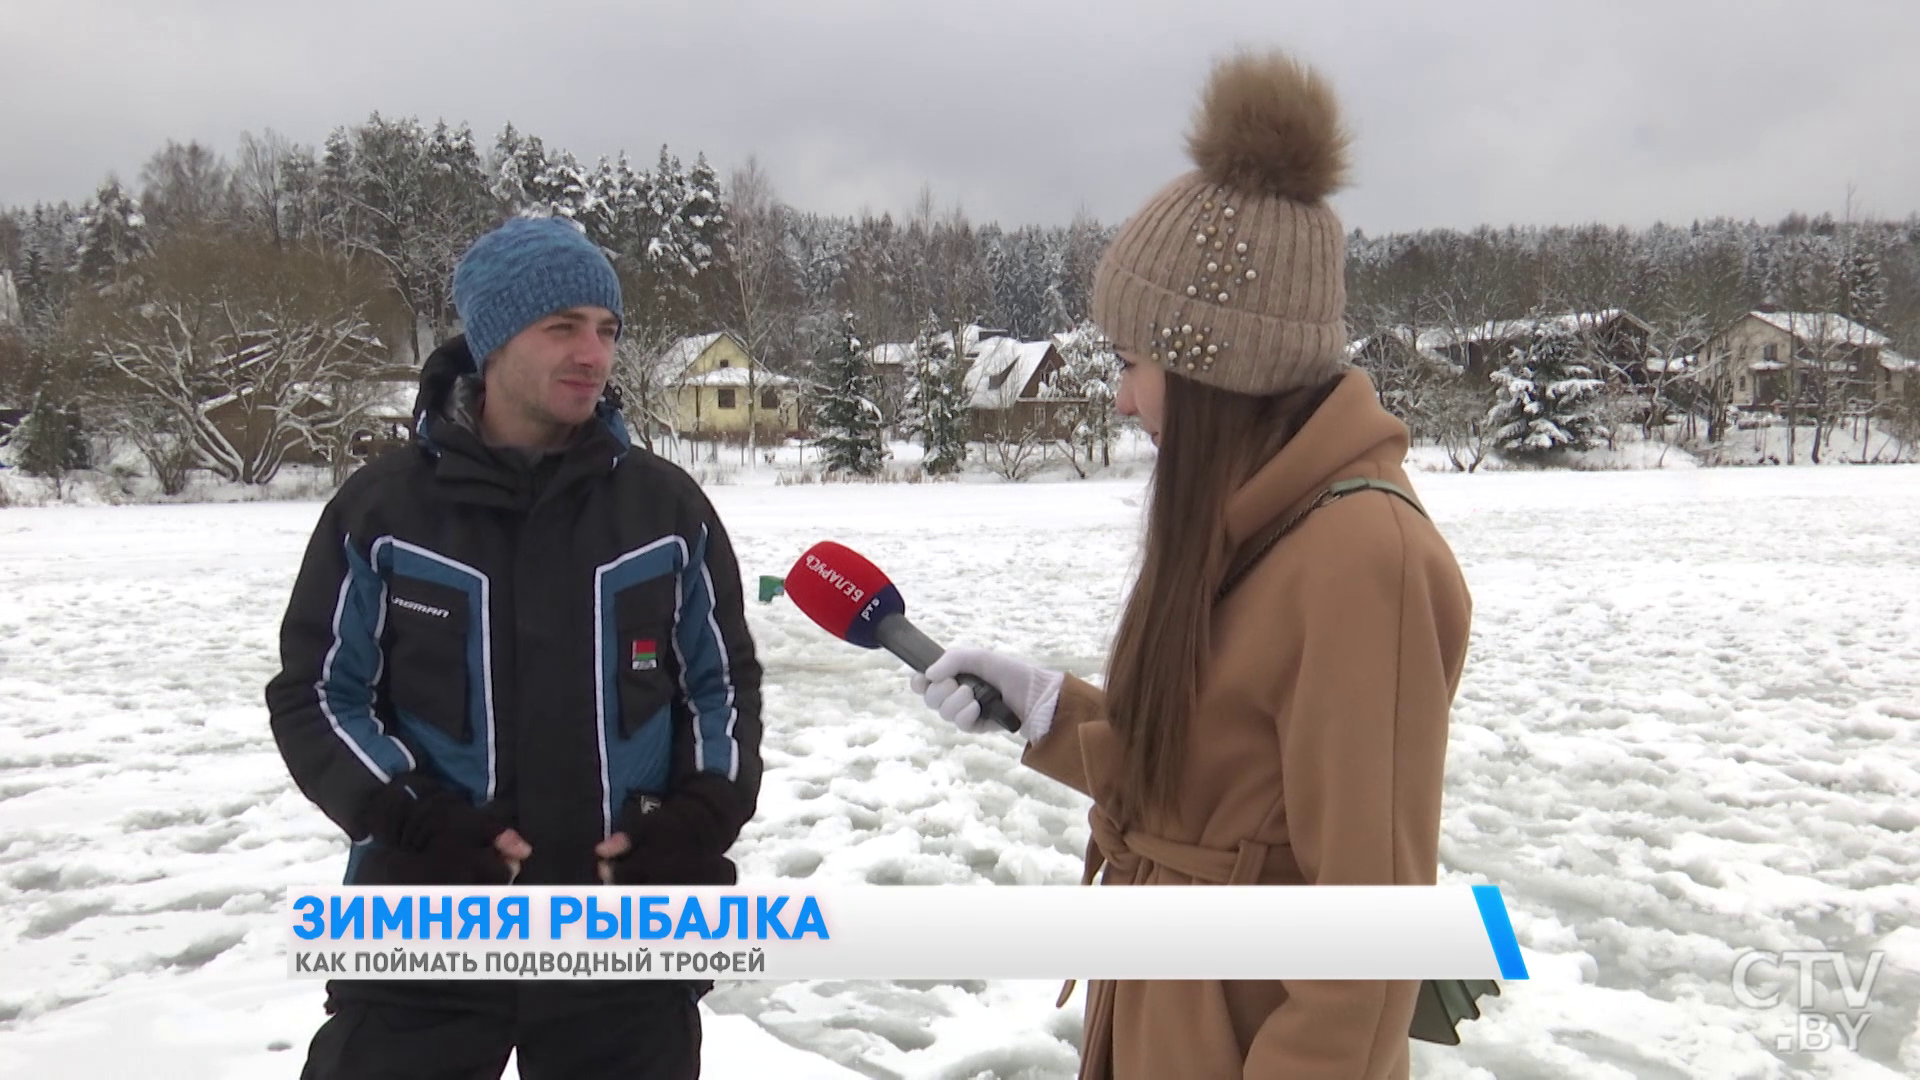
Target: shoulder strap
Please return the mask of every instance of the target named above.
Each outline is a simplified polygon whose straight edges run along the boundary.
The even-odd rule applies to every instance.
[[[1228,572],[1214,597],[1215,605],[1225,598],[1271,550],[1282,539],[1292,531],[1313,511],[1340,499],[1362,491],[1376,490],[1398,497],[1423,516],[1427,516],[1425,510],[1409,492],[1389,482],[1363,477],[1355,477],[1336,482],[1323,491],[1302,510],[1270,529]]]

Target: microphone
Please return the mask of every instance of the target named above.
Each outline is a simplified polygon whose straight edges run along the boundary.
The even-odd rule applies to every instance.
[[[898,589],[876,565],[845,546],[825,540],[804,553],[785,577],[785,591],[808,617],[834,636],[865,649],[884,648],[922,674],[946,652],[905,618],[905,603]],[[1013,732],[1022,726],[997,689],[976,676],[963,673],[957,680],[971,689],[984,717]]]

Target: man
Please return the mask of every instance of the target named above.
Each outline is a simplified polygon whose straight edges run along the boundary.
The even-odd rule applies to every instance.
[[[283,669],[266,688],[275,739],[299,789],[352,838],[347,884],[734,885],[737,876],[725,854],[754,812],[761,778],[760,670],[744,619],[739,572],[727,535],[703,493],[683,471],[630,445],[608,381],[622,323],[619,279],[603,254],[569,221],[518,219],[479,239],[456,268],[453,295],[467,332],[439,348],[424,365],[412,444],[359,470],[322,511],[280,632]],[[314,1037],[303,1078],[498,1077],[514,1048],[523,1078],[674,1078],[698,1076],[701,982],[381,982],[337,980],[328,984],[328,1020]]]

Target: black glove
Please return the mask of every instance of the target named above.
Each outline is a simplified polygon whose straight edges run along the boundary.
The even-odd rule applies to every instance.
[[[510,883],[513,874],[493,843],[508,827],[471,804],[467,798],[415,773],[395,778],[377,793],[369,806],[365,821],[374,840],[394,853],[385,869],[393,884],[469,884],[502,885]]]
[[[736,885],[737,869],[725,854],[738,832],[722,808],[733,797],[730,783],[716,776],[702,773],[689,778],[683,785],[663,797],[645,792],[628,796],[617,822],[617,829],[626,834],[632,847],[625,855],[608,861],[616,885]]]

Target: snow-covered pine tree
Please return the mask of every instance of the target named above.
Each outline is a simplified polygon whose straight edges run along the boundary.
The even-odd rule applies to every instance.
[[[1111,235],[1091,218],[1083,214],[1076,216],[1062,240],[1060,298],[1071,323],[1076,323],[1086,318],[1090,307],[1090,296],[1095,269]]]
[[[1881,252],[1877,238],[1864,232],[1860,235],[1849,237],[1840,266],[1840,310],[1843,315],[1872,329],[1882,330],[1888,299]]]
[[[1885,330],[1888,298],[1879,239],[1870,232],[1849,226],[1839,271],[1840,310],[1843,315],[1872,330]],[[1878,370],[1856,367],[1843,375],[1842,395],[1845,409],[1856,416],[1856,437],[1864,440],[1869,432],[1869,414],[1876,410],[1877,384],[1881,376]]]
[[[591,200],[591,176],[569,150],[546,155],[543,168],[533,176],[528,188],[529,204],[520,212],[529,216],[560,216],[574,219]],[[536,139],[531,145],[537,149],[538,143]]]
[[[817,381],[820,397],[816,412],[821,433],[815,441],[827,471],[867,477],[879,474],[887,456],[882,439],[882,414],[876,402],[879,387],[871,371],[852,313],[843,315],[841,331],[819,359]]]
[[[280,226],[280,242],[295,244],[317,232],[321,223],[321,200],[318,193],[321,182],[321,161],[313,155],[313,147],[288,144],[280,161],[280,195],[276,220]]]
[[[932,370],[929,359],[938,337],[938,319],[929,311],[910,347],[911,351],[905,362],[905,376],[896,426],[901,435],[909,439],[919,440],[925,445],[927,406],[930,398],[928,380]]]
[[[1040,396],[1066,402],[1067,436],[1071,453],[1082,454],[1090,465],[1097,451],[1103,467],[1111,465],[1110,450],[1116,434],[1114,406],[1116,394],[1114,380],[1118,361],[1110,345],[1090,321],[1083,320],[1063,337],[1060,348],[1063,364],[1043,384]]]
[[[130,265],[148,251],[143,217],[117,180],[109,179],[97,192],[94,202],[84,210],[80,224],[81,236],[76,268],[81,280],[105,294],[123,281]]]
[[[646,177],[645,196],[647,204],[635,236],[631,238],[632,250],[652,274],[660,278],[664,289],[678,289],[710,264],[712,253],[697,242],[688,216],[689,206],[695,199],[694,185],[681,161],[663,144],[656,166]]]
[[[901,421],[909,434],[919,439],[924,449],[924,470],[931,476],[949,475],[961,469],[968,452],[967,410],[964,390],[965,362],[956,362],[951,335],[942,333],[939,318],[930,312],[914,342]]]
[[[690,173],[663,145],[655,170],[633,170],[623,155],[616,165],[605,162],[584,185],[592,195],[581,218],[596,241],[611,252],[627,286],[629,316],[643,333],[691,333],[706,325],[700,290],[723,242],[726,223],[717,180],[702,157]]]
[[[44,345],[65,320],[70,302],[81,231],[78,212],[68,203],[55,206],[35,205],[26,223],[19,274],[15,281],[22,325],[30,338]]]
[[[527,200],[527,178],[522,174],[521,163],[531,141],[509,122],[497,136],[486,163],[489,177],[489,193],[495,201],[496,208],[507,213],[517,213]]]
[[[1065,273],[1064,253],[1040,228],[1028,226],[1009,232],[990,226],[981,232],[987,272],[991,280],[995,320],[1001,327],[1029,341],[1061,327],[1056,322],[1056,310],[1064,307],[1052,297]]]
[[[1498,389],[1495,403],[1488,415],[1488,425],[1494,432],[1495,448],[1508,457],[1537,459],[1565,451],[1591,449],[1605,425],[1599,411],[1604,383],[1582,359],[1579,338],[1565,329],[1537,320],[1524,340],[1514,348],[1506,365],[1490,374]]]
[[[12,437],[18,466],[27,474],[55,481],[56,497],[63,494],[64,479],[68,471],[90,468],[90,457],[79,408],[69,400],[63,403],[62,399],[71,397],[70,388],[46,386],[34,398],[32,406]]]
[[[442,121],[427,136],[422,147],[425,167],[419,185],[420,208],[416,227],[419,256],[430,269],[422,295],[437,342],[450,333],[456,317],[451,290],[451,276],[471,242],[496,224],[497,212],[490,189],[488,172],[467,124],[453,129]]]
[[[688,256],[694,274],[703,273],[711,267],[723,247],[729,224],[727,210],[722,199],[720,181],[702,152],[688,172],[680,214],[686,230]]]
[[[351,229],[354,144],[350,131],[343,126],[333,130],[325,141],[316,172],[315,180],[313,228],[331,243],[343,243]]]
[[[584,196],[569,214],[597,244],[610,251],[618,252],[644,210],[644,177],[633,170],[626,156],[622,155],[615,161],[603,158],[586,177]]]
[[[486,164],[489,194],[495,200],[495,217],[514,216],[545,217],[564,214],[570,177],[555,168],[558,159],[550,159],[541,138],[520,132],[510,122],[497,137]]]
[[[10,270],[0,261],[0,327],[19,323],[21,318],[17,289]]]
[[[937,390],[934,406],[928,411],[933,451],[927,462],[926,469],[934,475],[949,475],[961,471],[969,455],[973,414],[965,384],[969,365],[965,356],[948,349],[940,358],[940,366],[935,383]]]
[[[468,124],[452,127],[441,121],[428,136],[423,149],[428,173],[422,184],[429,210],[447,230],[470,232],[468,243],[495,223],[497,213],[490,188],[491,179]]]

